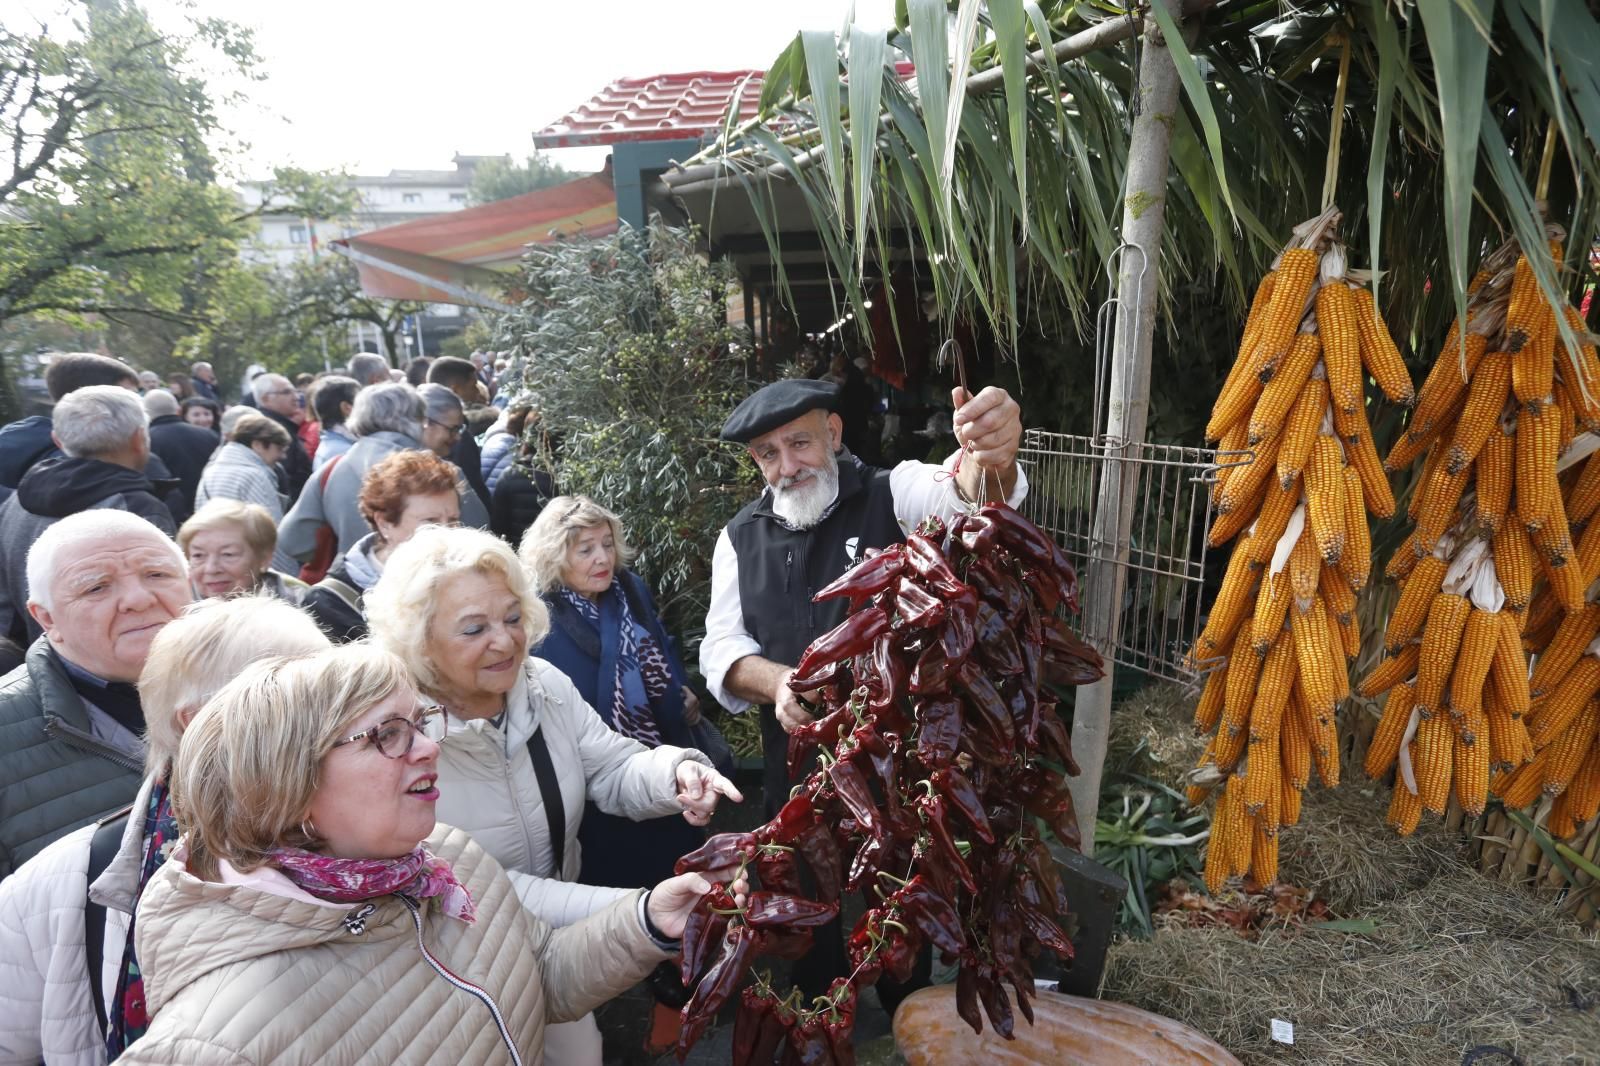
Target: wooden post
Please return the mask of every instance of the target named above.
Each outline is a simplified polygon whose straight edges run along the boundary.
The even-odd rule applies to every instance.
[[[1139,109],[1131,128],[1121,230],[1126,245],[1121,259],[1117,290],[1120,303],[1115,323],[1105,432],[1112,461],[1103,470],[1093,522],[1093,537],[1086,581],[1085,635],[1105,653],[1115,645],[1120,625],[1129,539],[1138,491],[1138,463],[1116,463],[1123,442],[1132,450],[1144,442],[1148,416],[1152,348],[1173,121],[1179,102],[1180,79],[1155,20],[1147,20],[1140,62]],[[1106,676],[1099,682],[1077,688],[1072,743],[1082,773],[1069,781],[1087,855],[1092,855],[1098,800],[1109,733],[1114,671],[1107,653]],[[1180,0],[1156,0],[1179,18]]]

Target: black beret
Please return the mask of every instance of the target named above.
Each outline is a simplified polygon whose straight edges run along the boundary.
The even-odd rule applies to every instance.
[[[835,410],[840,389],[834,382],[799,378],[782,380],[766,385],[741,402],[725,422],[721,432],[721,439],[732,442],[746,443],[815,409]]]

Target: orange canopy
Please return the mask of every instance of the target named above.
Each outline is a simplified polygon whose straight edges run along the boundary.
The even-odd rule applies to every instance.
[[[488,294],[498,288],[499,273],[513,268],[528,245],[577,236],[598,236],[615,232],[618,226],[615,196],[608,170],[596,174],[492,203],[394,225],[332,242],[335,251],[356,261],[363,291],[374,297],[497,307],[504,306]]]

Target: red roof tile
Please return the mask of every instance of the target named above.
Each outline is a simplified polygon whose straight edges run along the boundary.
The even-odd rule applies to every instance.
[[[741,82],[745,82],[740,99],[739,118],[754,116],[765,74],[761,71],[735,71],[731,72],[698,72],[617,79],[586,103],[532,135],[536,146],[542,148],[600,145],[641,141],[697,138],[719,127]]]

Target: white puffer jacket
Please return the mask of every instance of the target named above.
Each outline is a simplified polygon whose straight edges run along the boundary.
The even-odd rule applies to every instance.
[[[88,825],[56,841],[0,883],[0,1066],[36,1066],[41,1060],[55,1066],[101,1066],[106,1062],[105,1047],[86,972],[85,903],[89,894],[106,909],[101,984],[105,1004],[113,1001],[144,850],[142,817],[129,817],[116,856],[90,888],[87,883],[91,844],[98,825]],[[153,779],[146,778],[131,810],[147,810]]]
[[[570,884],[582,865],[577,836],[587,799],[607,813],[640,821],[678,812],[676,770],[681,761],[692,760],[711,766],[711,760],[698,750],[663,746],[651,749],[610,729],[580,695],[565,674],[547,662],[530,656],[508,697],[503,729],[486,720],[462,721],[452,718],[438,758],[438,819],[466,831],[507,870],[526,908],[554,927],[569,925],[630,891]],[[542,727],[560,787],[566,829],[562,870],[555,871],[548,822],[527,742]]]

